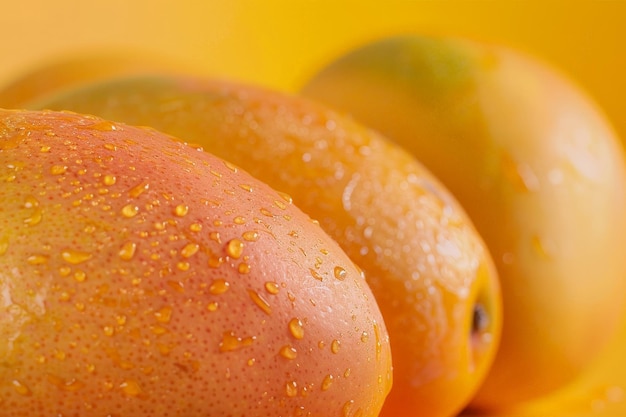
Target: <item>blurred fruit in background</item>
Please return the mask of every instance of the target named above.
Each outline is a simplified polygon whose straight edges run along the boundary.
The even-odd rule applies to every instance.
[[[25,74],[18,77],[3,88],[0,94],[0,108],[14,109],[21,108],[30,101],[54,94],[59,89],[65,89],[79,86],[83,83],[91,83],[114,76],[130,76],[134,74],[168,74],[193,71],[189,67],[164,57],[138,51],[106,50],[99,50],[95,52],[72,53],[64,57],[51,58]]]
[[[394,366],[394,385],[382,412],[382,416],[395,416],[404,413],[433,416],[449,416],[463,408],[477,389],[492,361],[499,337],[500,313],[499,289],[492,260],[465,214],[445,188],[408,153],[366,128],[326,108],[297,97],[256,87],[203,78],[146,76],[114,79],[72,89],[33,103],[33,107],[74,110],[136,125],[146,125],[199,144],[206,150],[237,164],[268,184],[293,196],[295,204],[314,217],[364,271],[377,300],[390,333]]]
[[[596,104],[565,77],[529,56],[495,45],[447,37],[404,36],[386,39],[363,46],[327,65],[303,89],[303,94],[327,104],[382,132],[409,150],[446,184],[470,215],[493,255],[501,279],[504,309],[503,339],[493,367],[472,406],[487,409],[508,408],[552,391],[573,380],[594,361],[613,336],[622,314],[626,287],[626,259],[622,253],[626,243],[626,166],[621,145],[613,130]]]

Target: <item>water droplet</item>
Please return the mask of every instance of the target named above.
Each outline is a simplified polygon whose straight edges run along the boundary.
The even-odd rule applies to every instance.
[[[0,255],[4,255],[7,251],[9,246],[9,237],[7,236],[1,236],[0,239]]]
[[[13,388],[14,388],[17,393],[23,396],[28,396],[32,395],[32,393],[28,386],[26,385],[22,382],[18,380],[13,380],[12,383]]]
[[[24,223],[29,226],[33,226],[39,224],[41,221],[43,216],[43,212],[41,208],[35,208],[28,218],[24,219]]]
[[[53,165],[50,169],[50,173],[53,175],[61,175],[65,173],[67,169],[67,166],[59,165]]]
[[[537,254],[543,259],[548,259],[552,258],[552,254],[554,251],[553,245],[551,245],[549,241],[538,236],[532,236],[531,244],[534,251]]]
[[[202,224],[198,223],[192,223],[189,227],[190,231],[195,232],[200,232],[202,229]]]
[[[173,309],[169,306],[165,306],[153,314],[158,322],[163,323],[169,323],[171,319]]]
[[[350,415],[351,410],[353,407],[355,402],[354,400],[350,400],[343,404],[342,411],[343,417],[349,417]]]
[[[246,241],[250,242],[254,242],[258,240],[259,238],[260,237],[258,232],[256,231],[247,231],[243,233],[242,238]]]
[[[209,292],[212,294],[217,295],[222,294],[228,291],[230,285],[226,280],[222,279],[215,279],[211,284],[209,288]]]
[[[40,152],[43,153],[48,153],[51,149],[51,147],[47,145],[42,145],[40,148]]]
[[[537,191],[540,187],[540,183],[538,178],[530,166],[524,163],[517,163],[512,155],[503,152],[502,157],[502,165],[503,171],[509,180],[518,191],[525,192],[530,192]]]
[[[174,214],[178,217],[183,217],[187,215],[189,210],[189,207],[186,205],[177,205],[174,210]]]
[[[288,397],[294,397],[297,395],[298,391],[297,383],[294,381],[292,381],[285,384],[285,392]]]
[[[141,183],[137,185],[130,190],[129,191],[129,196],[133,198],[136,198],[149,189],[149,184],[145,182],[141,182]]]
[[[263,215],[268,217],[272,217],[274,216],[272,212],[271,212],[265,208],[261,208],[260,211]]]
[[[278,192],[278,194],[283,200],[289,204],[292,204],[293,200],[291,196],[288,194],[284,192]]]
[[[138,214],[139,209],[136,205],[130,204],[128,204],[122,208],[121,212],[124,217],[131,218]]]
[[[309,271],[313,278],[317,279],[315,280],[323,281],[323,278],[318,272],[311,268]]]
[[[188,258],[192,256],[198,252],[200,248],[199,244],[193,243],[189,243],[181,250],[181,254],[184,258]]]
[[[217,243],[221,243],[221,240],[219,232],[216,232],[214,231],[209,233],[209,239],[216,242]]]
[[[255,341],[255,337],[248,337],[242,338],[238,337],[232,332],[224,332],[222,340],[219,345],[220,352],[225,352],[237,350],[244,347],[249,346]]]
[[[304,337],[304,330],[302,322],[297,318],[293,318],[289,321],[288,326],[289,330],[292,336],[297,339],[303,339]]]
[[[247,263],[242,262],[242,263],[238,265],[238,272],[241,274],[247,274],[250,272],[251,268],[251,266]]]
[[[348,378],[350,376],[351,372],[351,368],[346,368],[346,369],[343,374],[344,378]]]
[[[103,145],[105,149],[112,151],[116,151],[117,150],[117,146],[113,144],[108,143]]]
[[[214,301],[207,304],[207,310],[211,312],[213,312],[217,311],[218,307],[218,303]]]
[[[272,313],[271,308],[269,302],[266,300],[254,290],[248,289],[248,293],[253,302],[264,312],[269,315]]]
[[[290,345],[285,345],[280,349],[279,354],[283,357],[287,359],[292,360],[296,358],[297,356],[297,352],[295,348]]]
[[[116,176],[108,174],[103,177],[103,183],[108,186],[114,185],[115,184],[117,180]]]
[[[271,282],[266,282],[264,286],[267,292],[273,295],[279,294],[278,293],[280,289],[279,285],[275,282],[273,282],[269,281]]]
[[[368,341],[369,337],[368,333],[365,331],[363,331],[361,335],[360,340],[364,343],[366,343]]]
[[[65,380],[57,376],[50,374],[47,375],[47,380],[58,388],[64,391],[73,392],[79,391],[81,389],[85,386],[85,384],[75,379]]]
[[[240,184],[239,187],[244,190],[252,193],[253,189],[250,185],[246,184]]]
[[[339,352],[341,345],[340,341],[335,339],[331,343],[331,352],[335,354],[336,354]]]
[[[177,292],[182,293],[184,292],[184,285],[182,282],[178,281],[168,281],[167,283],[170,288]]]
[[[36,255],[32,255],[27,258],[27,263],[31,265],[39,265],[44,264],[48,261],[49,257],[45,255],[37,254]]]
[[[380,331],[378,324],[375,321],[373,325],[374,330],[376,345],[376,360],[380,360],[382,352],[382,345]]]
[[[150,326],[150,329],[152,333],[159,336],[168,333],[168,329],[165,328],[160,326]]]
[[[126,396],[133,397],[139,397],[145,395],[143,391],[137,381],[133,380],[126,380],[119,386],[122,391]]]
[[[321,386],[322,391],[325,391],[329,389],[332,384],[334,379],[333,376],[329,374],[330,375],[326,375],[323,380]]]
[[[106,326],[102,328],[105,335],[110,337],[114,335],[114,328],[111,326]]]
[[[345,269],[344,268],[340,266],[336,266],[334,269],[334,275],[336,279],[343,281],[346,277],[347,273]]]
[[[244,245],[243,242],[236,238],[231,240],[227,243],[226,251],[228,255],[229,256],[234,259],[236,259],[240,258],[243,252]]]
[[[178,262],[176,265],[177,269],[181,271],[187,271],[189,270],[191,265],[190,264],[189,262],[181,261],[183,262]]]
[[[287,205],[283,202],[279,200],[275,200],[274,202],[275,206],[282,210],[285,210],[287,207]]]
[[[92,258],[92,254],[88,252],[81,251],[69,249],[64,249],[61,254],[63,260],[71,264],[79,264],[84,262]]]
[[[119,252],[119,257],[124,260],[131,260],[134,256],[137,247],[136,243],[130,241],[125,243],[122,247]]]
[[[74,272],[74,279],[78,282],[83,282],[86,280],[86,276],[85,272],[81,270],[78,270]]]

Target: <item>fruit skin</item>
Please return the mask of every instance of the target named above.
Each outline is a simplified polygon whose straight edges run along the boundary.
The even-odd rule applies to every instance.
[[[358,268],[320,227],[281,194],[229,163],[158,132],[71,113],[0,111],[0,272],[0,394],[4,414],[16,417],[108,415],[139,416],[203,416],[352,415],[377,416],[391,382],[391,362],[387,331],[375,301]]]
[[[71,86],[76,87],[99,80],[107,79],[113,76],[128,76],[147,73],[170,74],[193,72],[195,70],[189,65],[167,59],[166,57],[135,50],[117,50],[102,49],[95,51],[86,51],[82,53],[73,53],[64,57],[57,57],[46,62],[37,64],[33,69],[0,89],[0,108],[21,109],[27,103],[35,99],[54,94]]]
[[[496,348],[500,325],[499,291],[494,266],[479,236],[463,211],[445,188],[409,154],[370,130],[324,107],[296,97],[256,87],[224,81],[186,77],[139,77],[113,80],[62,93],[38,106],[73,109],[135,124],[148,125],[199,144],[209,151],[239,165],[267,183],[292,195],[297,205],[316,219],[365,272],[389,330],[394,362],[394,386],[383,407],[382,416],[414,415],[451,416],[465,405],[488,369]],[[477,303],[481,305],[488,320],[483,329],[472,332],[473,311]]]
[[[351,114],[356,119],[382,132],[412,152],[447,185],[470,215],[495,259],[502,285],[504,311],[502,344],[490,373],[473,406],[492,409],[505,407],[545,394],[573,380],[592,363],[614,332],[623,308],[626,274],[626,260],[621,249],[626,244],[624,187],[626,182],[623,151],[610,125],[594,103],[561,74],[532,58],[504,47],[463,39],[409,35],[380,40],[352,51],[320,71],[301,89],[304,95]]]

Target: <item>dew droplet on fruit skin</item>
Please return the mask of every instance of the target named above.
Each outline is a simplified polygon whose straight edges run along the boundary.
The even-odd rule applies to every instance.
[[[285,384],[285,394],[289,397],[293,397],[297,396],[298,392],[298,387],[296,381],[291,381]]]
[[[137,381],[130,379],[120,384],[119,387],[121,389],[122,393],[129,397],[139,397],[145,395],[142,389]]]
[[[201,246],[195,243],[188,243],[181,251],[181,255],[185,258],[189,258],[196,254],[199,250]]]
[[[334,380],[334,377],[330,374],[325,376],[321,384],[321,387],[322,391],[327,391],[331,386]]]
[[[209,292],[214,295],[219,295],[224,293],[229,290],[230,284],[225,280],[220,278],[213,280],[213,281],[209,287]]]
[[[323,278],[318,272],[311,268],[309,271],[312,277],[319,281],[323,281]]]
[[[244,338],[238,337],[231,331],[229,332],[223,332],[222,340],[219,344],[219,348],[220,352],[228,352],[236,350],[252,345],[257,338],[253,336],[246,337]]]
[[[183,217],[187,215],[189,211],[189,207],[186,205],[177,205],[174,209],[174,214],[178,217]]]
[[[33,395],[29,387],[21,381],[16,379],[15,379],[11,381],[11,383],[15,391],[19,394],[23,396],[29,396]]]
[[[145,182],[142,182],[130,189],[128,193],[131,198],[136,198],[149,189],[149,183]]]
[[[373,325],[374,330],[375,338],[376,359],[379,360],[381,359],[382,351],[382,342],[379,328],[378,323],[374,322]]]
[[[103,183],[108,186],[112,186],[113,185],[117,182],[117,178],[115,175],[107,174],[103,177]]]
[[[139,207],[133,204],[128,204],[122,208],[121,213],[124,217],[129,218],[131,218],[137,215],[139,211]]]
[[[339,266],[335,266],[333,273],[334,273],[335,278],[341,281],[345,280],[346,276],[347,276],[347,272],[343,267]]]
[[[5,235],[6,236],[0,236],[0,256],[5,254],[8,250],[9,244],[9,237]]]
[[[290,332],[290,333],[295,339],[299,339],[300,340],[304,338],[304,331],[303,324],[300,319],[296,318],[292,318],[289,322],[288,324],[288,328]]]
[[[70,249],[66,249],[61,252],[61,256],[63,260],[71,264],[79,264],[84,262],[92,258],[92,253],[81,251]]]
[[[119,252],[119,257],[123,260],[131,260],[134,256],[136,251],[137,245],[135,242],[129,242],[131,241],[124,243],[122,247]]]
[[[245,241],[250,242],[255,242],[258,240],[260,236],[258,232],[254,230],[250,230],[252,231],[247,231],[242,234],[242,237]]]
[[[154,315],[157,321],[161,323],[169,323],[171,319],[173,308],[170,306],[165,306],[160,309],[154,313]]]
[[[240,240],[236,238],[234,238],[227,243],[226,250],[228,256],[234,259],[236,259],[240,258],[243,252],[244,246],[243,242]]]
[[[264,286],[265,288],[268,293],[274,295],[278,294],[279,290],[280,292],[280,288],[279,285],[275,282],[269,281],[264,284]]]
[[[341,346],[341,342],[338,340],[336,339],[331,342],[331,352],[335,354],[337,354],[339,351]]]
[[[76,270],[73,276],[75,281],[79,282],[83,282],[85,281],[87,277],[85,272],[81,270]]]
[[[46,255],[37,254],[27,257],[27,263],[31,265],[41,265],[47,263],[49,258],[50,257]]]
[[[290,345],[283,345],[279,351],[280,356],[284,358],[289,360],[293,360],[296,359],[297,355],[297,350],[293,347]]]
[[[42,222],[43,216],[43,212],[41,208],[36,207],[32,213],[31,212],[30,216],[24,219],[24,223],[28,226],[34,226]]]
[[[543,259],[548,260],[552,258],[554,252],[554,248],[552,244],[546,239],[544,239],[537,235],[533,235],[531,239],[531,245],[533,250],[537,255]]]
[[[251,289],[247,290],[249,296],[254,303],[265,313],[268,315],[271,315],[272,311],[271,307],[268,301],[255,291]]]
[[[217,311],[217,310],[219,306],[218,302],[214,301],[213,302],[209,302],[206,307],[208,311],[213,312]]]

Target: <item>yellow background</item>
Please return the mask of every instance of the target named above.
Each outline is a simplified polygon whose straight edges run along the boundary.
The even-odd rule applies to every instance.
[[[212,74],[288,90],[295,90],[320,66],[353,46],[381,36],[404,32],[448,33],[502,42],[531,52],[561,68],[586,89],[605,110],[622,137],[626,137],[626,119],[622,97],[626,91],[626,54],[623,49],[626,38],[626,1],[620,0],[351,0],[82,0],[0,0],[0,57],[0,86],[44,61],[59,55],[101,47],[137,48],[166,55]]]
[[[500,42],[535,54],[566,72],[594,98],[605,111],[622,138],[626,138],[626,105],[623,100],[626,90],[626,0],[308,0],[28,0],[0,0],[0,87],[48,61],[72,53],[105,48],[138,49],[171,57],[209,74],[260,84],[278,89],[294,91],[325,63],[355,46],[382,36],[410,32],[460,35]],[[626,383],[620,379],[605,381],[601,378],[607,368],[626,369],[625,355],[615,349],[602,359],[601,369],[581,388],[588,396],[560,405],[561,409],[581,409],[581,414],[571,413],[567,416],[582,415],[617,396],[625,409]],[[619,339],[626,340],[626,325]]]

